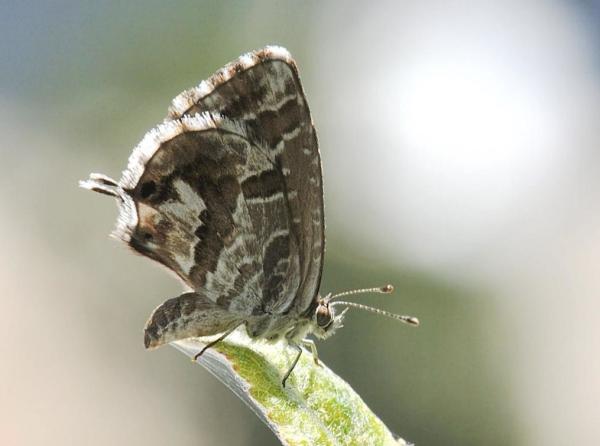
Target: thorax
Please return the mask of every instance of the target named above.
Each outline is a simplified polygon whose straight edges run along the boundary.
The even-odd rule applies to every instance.
[[[265,315],[252,317],[246,321],[246,328],[248,335],[252,338],[264,339],[271,342],[275,342],[282,339],[286,339],[293,343],[299,342],[301,340],[312,331],[313,321],[307,317],[287,314],[288,315]]]

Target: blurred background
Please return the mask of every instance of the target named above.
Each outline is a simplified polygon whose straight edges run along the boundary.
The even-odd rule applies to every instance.
[[[0,177],[0,299],[3,309],[0,379],[0,443],[6,445],[125,444],[276,445],[275,438],[244,405],[203,369],[169,347],[147,354],[142,346],[142,329],[151,310],[166,298],[180,294],[180,284],[162,270],[108,238],[117,214],[113,201],[78,189],[77,182],[93,171],[118,177],[131,151],[147,130],[162,120],[171,99],[244,52],[274,43],[286,46],[296,58],[319,134],[323,159],[328,245],[322,292],[394,283],[398,292],[391,296],[360,297],[360,301],[396,312],[418,315],[423,325],[415,330],[369,314],[350,312],[345,328],[318,348],[322,359],[357,391],[391,429],[416,445],[529,445],[600,444],[600,340],[598,291],[600,283],[600,7],[596,1],[493,1],[281,2],[43,1],[3,2],[0,6],[0,117],[2,170]]]

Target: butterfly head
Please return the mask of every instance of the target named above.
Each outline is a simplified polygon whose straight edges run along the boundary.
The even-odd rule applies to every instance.
[[[343,327],[343,321],[347,308],[340,313],[336,315],[335,311],[332,305],[330,305],[331,293],[326,296],[317,298],[317,306],[314,315],[314,323],[313,334],[319,338],[324,339],[329,337],[334,334],[337,329]]]
[[[413,326],[419,326],[419,321],[416,317],[395,314],[376,308],[371,307],[353,302],[334,300],[340,297],[357,294],[368,293],[372,293],[389,294],[393,292],[393,285],[387,285],[382,287],[353,290],[340,293],[334,295],[329,294],[324,297],[317,296],[317,304],[314,316],[314,324],[312,332],[319,338],[326,338],[334,334],[337,329],[343,327],[343,319],[345,314],[349,308],[356,308],[392,318]],[[335,310],[335,306],[345,306],[344,310],[336,315]]]

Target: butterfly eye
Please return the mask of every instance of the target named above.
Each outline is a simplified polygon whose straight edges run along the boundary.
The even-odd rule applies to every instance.
[[[319,305],[316,312],[317,325],[322,328],[325,328],[331,324],[333,320],[332,315],[328,307],[324,305]]]
[[[154,241],[154,235],[150,228],[138,228],[132,235],[132,236],[136,241],[144,243],[149,243]]]

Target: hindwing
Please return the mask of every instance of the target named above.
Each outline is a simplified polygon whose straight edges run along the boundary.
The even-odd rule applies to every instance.
[[[150,132],[133,152],[119,185],[123,191],[121,211],[115,235],[126,242],[135,250],[161,263],[179,275],[190,287],[232,311],[247,314],[268,312],[277,306],[282,298],[292,300],[300,281],[299,249],[295,238],[291,236],[289,214],[283,193],[285,189],[284,178],[266,155],[266,150],[251,139],[243,125],[216,114],[205,113],[166,122]]]

